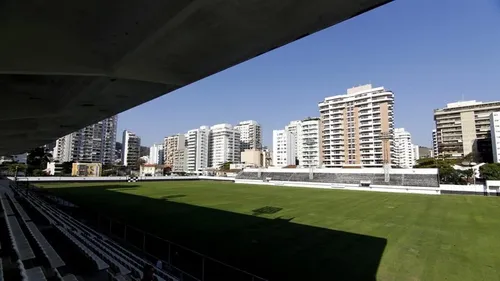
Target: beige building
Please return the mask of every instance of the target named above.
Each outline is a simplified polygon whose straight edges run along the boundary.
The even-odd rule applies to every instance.
[[[262,158],[266,155],[261,150],[251,149],[247,149],[242,152],[241,153],[241,162],[247,166],[250,165],[257,167],[262,167],[264,164],[264,158]]]
[[[177,134],[164,138],[164,164],[169,166],[173,166],[174,162],[174,159],[176,151],[185,149],[185,145],[186,139],[184,134]]]
[[[478,152],[477,146],[477,141],[489,138],[490,126],[490,114],[496,111],[500,111],[500,102],[489,102],[485,103],[474,101],[466,101],[450,103],[444,108],[434,110],[434,117],[436,129],[437,150],[440,156],[462,157],[474,152]]]
[[[243,121],[238,124],[234,128],[240,132],[240,150],[243,151],[247,149],[262,149],[262,136],[261,125],[257,122],[253,120],[249,120],[247,121]]]
[[[173,172],[186,172],[187,170],[187,158],[186,160],[187,154],[187,149],[179,149],[174,152],[173,158],[173,162],[171,167]]]
[[[319,105],[321,124],[321,136],[322,142],[320,154],[322,158],[322,164],[326,167],[342,167],[346,165],[359,165],[367,167],[383,167],[383,154],[392,159],[392,152],[394,148],[394,143],[391,139],[384,147],[380,135],[386,133],[393,137],[394,119],[394,94],[382,87],[373,88],[371,84],[348,89],[346,94],[327,97]]]

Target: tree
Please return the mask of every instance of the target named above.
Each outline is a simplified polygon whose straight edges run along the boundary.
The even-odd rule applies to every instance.
[[[10,163],[5,166],[7,169],[10,175],[15,175],[16,172],[24,173],[26,171],[27,167],[27,165],[23,164],[14,163]]]
[[[137,160],[137,164],[136,165],[139,170],[140,166],[144,165],[146,162],[144,159],[140,158]]]
[[[439,175],[441,179],[441,181],[446,182],[452,182],[456,177],[457,173],[455,169],[450,165],[443,164],[438,167],[439,171]]]
[[[226,162],[222,164],[221,164],[219,168],[221,169],[219,170],[227,171],[225,170],[230,170],[230,164],[231,166],[232,162]]]
[[[165,166],[163,170],[163,175],[170,175],[172,171],[172,168],[169,166]]]
[[[417,166],[416,164],[414,168],[437,168],[437,162],[443,160],[440,160],[432,158],[422,158],[417,160]]]
[[[61,164],[62,170],[62,174],[65,175],[71,175],[72,173],[73,164],[74,162],[70,161],[72,162],[64,162]]]
[[[466,170],[460,171],[461,175],[466,178],[466,182],[469,183],[471,178],[473,178],[474,174],[474,173],[473,169],[468,169]]]
[[[46,169],[47,165],[47,163],[51,161],[52,157],[52,154],[48,153],[45,149],[44,147],[38,147],[28,152],[27,158],[28,172],[29,173],[33,173],[35,169],[42,170]]]
[[[500,180],[500,163],[490,163],[482,165],[479,169],[480,173],[481,173],[481,177],[487,180]]]

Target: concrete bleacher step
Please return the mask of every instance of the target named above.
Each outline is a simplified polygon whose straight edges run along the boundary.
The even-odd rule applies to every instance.
[[[139,280],[142,276],[142,267],[149,262],[142,259],[117,244],[113,241],[77,220],[33,194],[28,195],[20,192],[19,194],[38,212],[44,217],[75,245],[87,255],[94,260],[100,269],[110,268],[119,275],[113,274],[113,280],[120,277],[115,276],[126,276],[125,280]],[[165,280],[174,281],[179,280],[165,272],[160,271],[155,275],[159,281]]]
[[[13,209],[11,207],[9,201],[5,198],[4,198],[0,200],[1,206],[2,204],[3,211],[6,216],[10,216],[14,215]]]
[[[78,281],[77,277],[76,276],[72,274],[69,274],[65,276],[62,279],[62,281]]]
[[[26,270],[26,281],[45,281],[46,279],[46,278],[41,267],[36,267]]]
[[[20,260],[25,261],[36,257],[32,249],[17,220],[16,216],[9,216],[6,221],[7,221],[7,227],[9,231],[13,244],[15,250],[19,256]]]
[[[65,263],[50,244],[42,234],[33,222],[27,222],[26,224],[28,229],[47,259],[48,259],[51,266],[51,268],[57,268],[65,265]]]

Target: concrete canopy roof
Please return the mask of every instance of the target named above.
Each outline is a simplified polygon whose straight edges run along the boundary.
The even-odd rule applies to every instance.
[[[26,1],[6,0],[0,6],[0,97],[2,104],[0,119],[0,155],[19,153],[50,142],[66,134],[143,103],[232,66],[391,1],[387,0],[198,0],[168,0],[50,1]]]

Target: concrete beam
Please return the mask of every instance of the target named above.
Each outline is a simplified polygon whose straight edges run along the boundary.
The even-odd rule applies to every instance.
[[[43,2],[31,0],[25,1],[5,0],[0,11],[0,32],[4,43],[0,45],[0,91],[5,109],[0,116],[0,120],[23,123],[26,118],[39,119],[37,130],[49,130],[53,140],[74,130],[133,107],[239,63],[389,2],[391,0],[287,0],[281,1],[259,0],[150,0],[70,1],[56,0]],[[0,154],[17,153],[20,147],[29,148],[43,144],[40,139],[30,137],[15,139],[2,139],[2,131],[13,127],[2,127],[0,126]],[[21,131],[18,126],[14,126],[16,133]],[[34,129],[26,126],[26,133]]]

